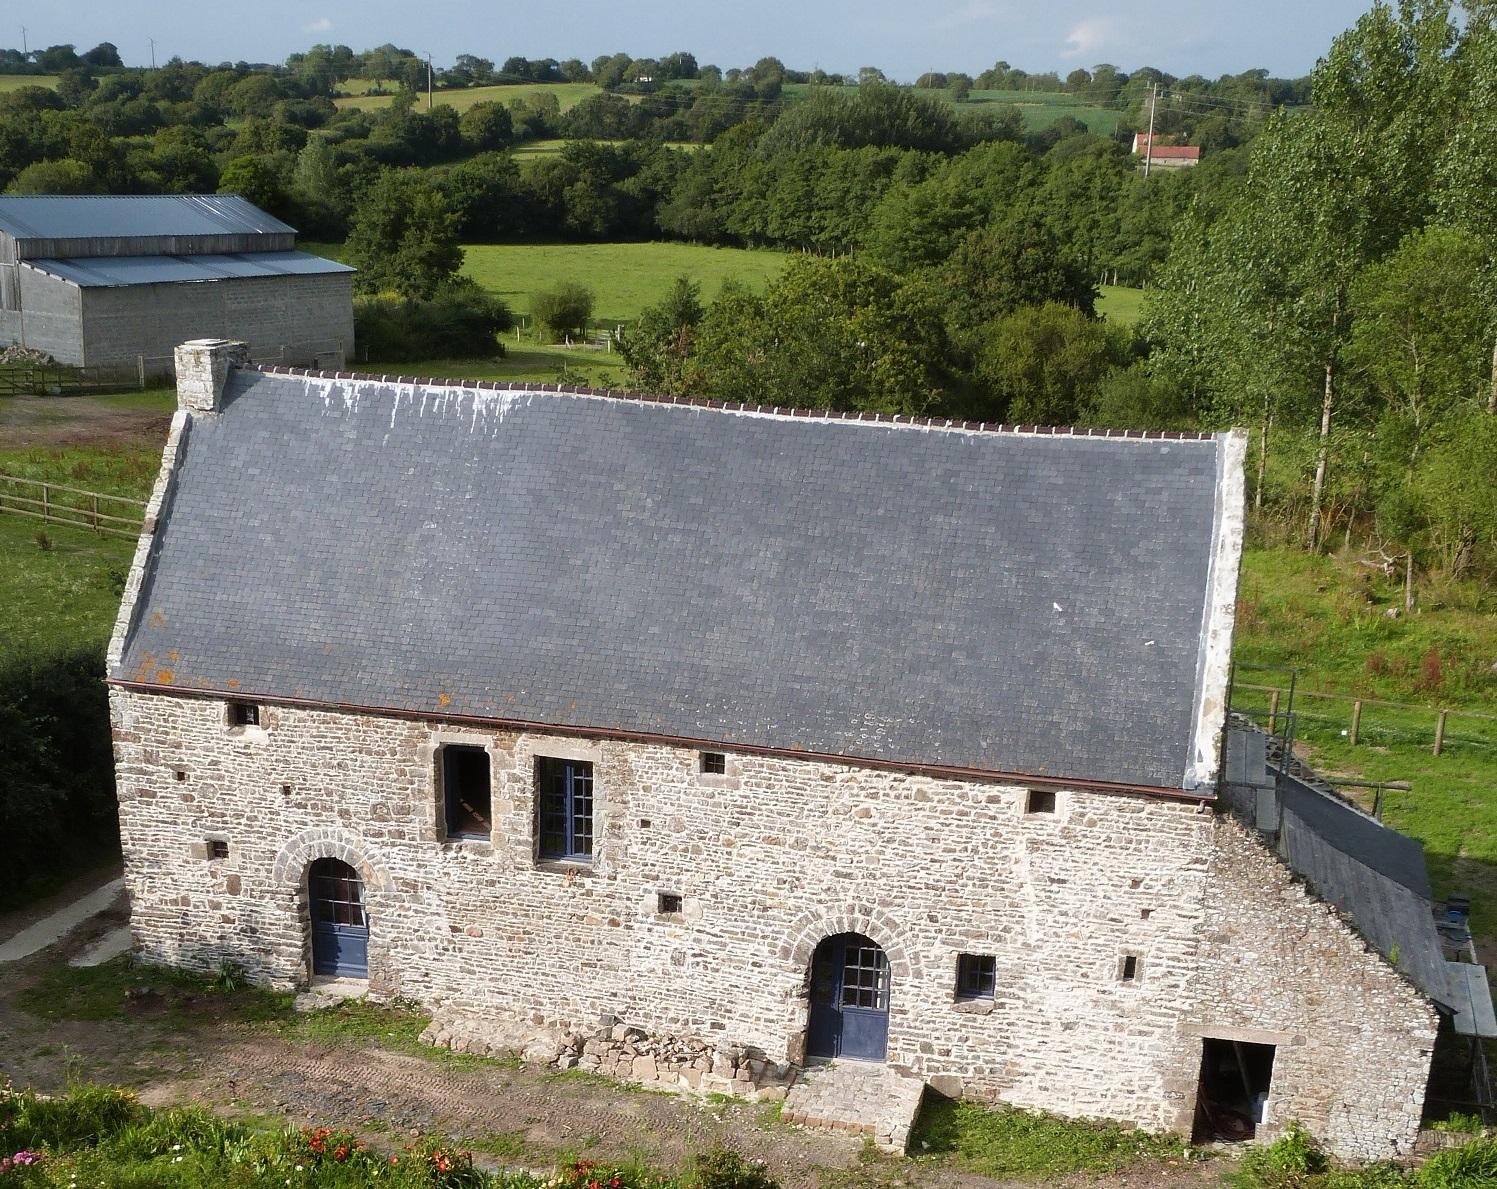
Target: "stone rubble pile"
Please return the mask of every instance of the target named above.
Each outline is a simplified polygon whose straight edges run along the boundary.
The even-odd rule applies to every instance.
[[[438,1018],[422,1032],[421,1041],[456,1052],[481,1056],[519,1055],[527,1065],[582,1070],[655,1089],[707,1095],[715,1093],[758,1101],[781,1101],[796,1078],[796,1067],[767,1060],[761,1051],[738,1045],[715,1046],[692,1037],[651,1036],[643,1030],[623,1023],[604,1023],[591,1034],[530,1022]]]

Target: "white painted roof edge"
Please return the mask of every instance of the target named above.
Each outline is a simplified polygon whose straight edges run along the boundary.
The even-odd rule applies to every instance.
[[[1223,733],[1228,708],[1231,656],[1245,524],[1245,480],[1244,465],[1248,436],[1246,430],[1236,429],[1217,437],[1219,448],[1212,550],[1202,620],[1201,646],[1196,685],[1195,722],[1185,772],[1185,789],[1196,789],[1214,783],[1221,769]]]

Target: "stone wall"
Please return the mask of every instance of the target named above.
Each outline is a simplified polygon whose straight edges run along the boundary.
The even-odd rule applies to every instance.
[[[371,994],[415,998],[441,1019],[593,1036],[605,1016],[652,1038],[678,1038],[782,1067],[803,1057],[807,972],[818,941],[837,932],[861,932],[886,949],[892,980],[888,1059],[954,1092],[1158,1129],[1188,1127],[1204,1028],[1239,1022],[1304,1035],[1303,1076],[1287,1065],[1282,1100],[1351,1155],[1408,1124],[1408,1112],[1386,1095],[1347,1094],[1341,1116],[1315,1112],[1309,1071],[1345,1064],[1352,1080],[1374,1073],[1408,1097],[1422,1080],[1418,998],[1304,890],[1262,891],[1258,885],[1280,867],[1250,839],[1234,837],[1207,807],[1178,800],[1060,789],[1053,813],[1030,813],[1024,788],[766,756],[729,755],[726,775],[704,776],[694,749],[473,728],[290,707],[263,707],[261,727],[228,727],[223,701],[113,689],[122,831],[136,940],[148,958],[207,969],[228,958],[262,981],[287,987],[308,977],[306,866],[320,856],[342,857],[363,872],[370,920]],[[537,755],[591,760],[596,778],[596,853],[588,867],[536,861],[533,775]],[[482,745],[491,757],[494,833],[488,841],[444,840],[434,768],[440,743]],[[1327,932],[1315,945],[1335,959],[1316,984],[1278,969],[1295,951],[1279,934],[1284,914],[1303,935],[1312,921]],[[954,994],[958,954],[993,955],[999,988],[992,1002],[959,1002]],[[1368,986],[1367,1011],[1336,1018],[1350,987]],[[660,893],[681,896],[680,912],[658,913]],[[209,859],[213,839],[228,842],[228,858]],[[1127,956],[1138,959],[1138,978],[1121,980]]]
[[[1188,1034],[1276,1045],[1266,1135],[1272,1136],[1296,1119],[1341,1154],[1376,1160],[1410,1153],[1417,1136],[1438,1020],[1432,1007],[1398,971],[1373,951],[1335,908],[1316,898],[1260,840],[1256,833],[1227,814],[1218,815],[1205,903],[1205,939],[1196,984],[1196,1001],[1181,1021]],[[1180,1085],[1194,1090],[1195,1070],[1186,1068]]]

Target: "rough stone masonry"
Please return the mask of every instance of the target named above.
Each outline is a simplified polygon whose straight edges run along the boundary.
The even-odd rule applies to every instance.
[[[818,943],[834,934],[859,933],[883,949],[889,964],[888,1059],[950,1094],[1188,1133],[1193,1125],[1204,1037],[1276,1046],[1265,1136],[1298,1119],[1341,1155],[1374,1158],[1410,1151],[1417,1131],[1437,1019],[1428,1001],[1232,817],[1213,808],[1210,785],[1176,797],[1051,779],[1031,781],[727,748],[723,772],[704,772],[699,744],[460,720],[442,713],[378,712],[257,695],[258,722],[245,725],[229,714],[239,692],[118,676],[135,616],[146,614],[178,473],[196,420],[217,415],[190,375],[195,357],[212,390],[217,343],[180,358],[184,392],[111,649],[111,690],[122,834],[135,940],[146,959],[209,970],[229,960],[263,984],[289,988],[310,980],[309,865],[327,856],[352,864],[364,881],[371,997],[413,999],[435,1015],[429,1038],[477,1052],[509,1047],[541,1060],[697,1092],[779,1095],[806,1058],[809,970]],[[538,859],[536,761],[544,757],[592,764],[594,846],[590,863]],[[492,831],[481,839],[448,837],[438,767],[442,747],[481,747],[492,787]],[[958,955],[993,958],[992,995],[957,997]]]

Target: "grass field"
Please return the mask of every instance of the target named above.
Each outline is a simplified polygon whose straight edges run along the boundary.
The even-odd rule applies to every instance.
[[[503,298],[517,314],[529,314],[531,294],[562,281],[575,281],[588,285],[596,295],[593,324],[608,327],[634,320],[645,307],[659,301],[677,276],[687,275],[700,284],[704,301],[714,298],[725,280],[734,279],[760,290],[786,266],[790,256],[779,252],[669,243],[544,244],[540,245],[467,245],[463,272]]]
[[[58,81],[58,75],[0,75],[0,93],[10,92],[29,86],[37,86],[51,88],[55,87]]]
[[[566,139],[544,139],[517,143],[509,151],[522,165],[528,160],[534,160],[559,154],[568,142]],[[699,142],[663,142],[664,147],[691,151],[695,151],[705,147]],[[628,142],[614,140],[594,139],[590,143],[603,144],[620,144]]]
[[[1324,774],[1373,781],[1407,781],[1413,791],[1384,793],[1382,818],[1425,843],[1436,896],[1458,891],[1473,897],[1473,932],[1490,943],[1497,939],[1497,724],[1497,710],[1497,674],[1490,668],[1497,649],[1497,598],[1472,585],[1430,595],[1419,614],[1390,619],[1383,613],[1401,600],[1398,586],[1357,564],[1357,557],[1311,557],[1294,548],[1250,549],[1245,556],[1235,653],[1238,687],[1232,705],[1263,722],[1270,694],[1243,685],[1282,687],[1281,709],[1286,708],[1290,666],[1298,670],[1295,731],[1302,754]],[[1438,708],[1449,708],[1446,745],[1440,757],[1431,754]],[[1353,698],[1364,699],[1357,746],[1349,741]],[[1370,807],[1372,794],[1349,788],[1346,793]],[[1376,702],[1412,703],[1420,708],[1381,705]]]
[[[558,100],[561,110],[566,111],[600,90],[596,85],[589,83],[530,83],[440,91],[434,92],[434,102],[464,111],[480,102],[495,101],[507,104],[518,98],[532,99],[541,95],[552,95]],[[395,98],[393,94],[379,95],[353,95],[333,100],[338,107],[371,110],[391,104]],[[418,110],[425,110],[426,98],[424,92],[419,95]]]
[[[1094,133],[1110,136],[1116,131],[1122,112],[1080,102],[1075,96],[1065,93],[983,90],[972,90],[964,101],[955,101],[948,90],[923,90],[919,92],[954,105],[961,110],[981,109],[985,107],[1014,106],[1019,108],[1027,132],[1037,132],[1049,127],[1063,116],[1070,115],[1084,124]],[[785,97],[802,98],[817,88],[809,84],[786,84],[783,89]],[[854,85],[836,89],[850,95],[857,94],[858,87]]]
[[[1099,287],[1099,295],[1096,305],[1096,310],[1099,315],[1124,326],[1133,326],[1141,316],[1145,290],[1127,286],[1103,285]]]

